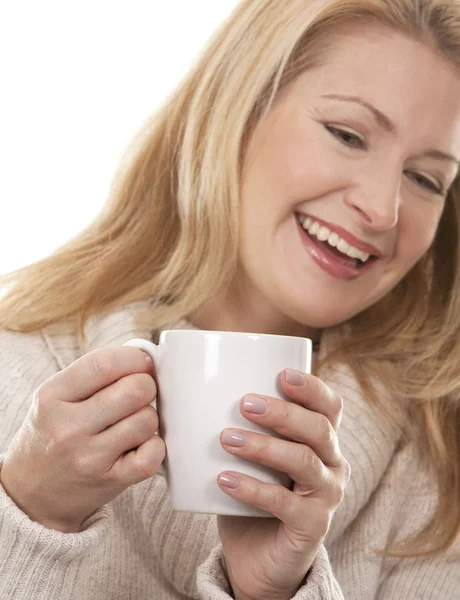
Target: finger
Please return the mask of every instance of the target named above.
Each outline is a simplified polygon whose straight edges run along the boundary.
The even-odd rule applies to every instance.
[[[155,475],[158,471],[165,457],[166,449],[163,439],[159,435],[154,435],[143,443],[137,448],[122,455],[118,459],[113,465],[108,474],[109,477],[118,481],[122,481],[129,485],[135,484],[145,480]]]
[[[322,414],[310,410],[292,402],[266,396],[259,396],[248,394],[242,398],[240,408],[241,412],[246,419],[263,427],[274,431],[286,438],[309,446],[328,467],[339,467],[343,459],[340,451],[337,434],[328,418]]]
[[[327,533],[330,522],[330,512],[320,500],[305,498],[282,486],[275,484],[269,484],[239,473],[231,471],[227,471],[219,474],[217,482],[220,488],[227,495],[272,514],[301,536],[307,540],[323,538]]]
[[[133,449],[141,445],[154,435],[158,430],[158,419],[157,414],[154,408],[150,406],[146,406],[130,416],[123,419],[95,436],[94,440],[96,447],[100,448],[101,452],[107,454],[107,460],[113,464],[120,455]]]
[[[281,375],[280,379],[283,390],[289,398],[313,411],[320,413],[328,418],[335,430],[339,428],[342,416],[343,404],[342,397],[320,379],[314,376],[289,369],[285,369]]]
[[[233,429],[225,429],[221,436],[221,442],[224,449],[231,454],[272,468],[278,471],[288,474],[292,480],[298,484],[298,492],[306,495],[310,495],[316,492],[327,493],[333,486],[333,477],[331,473],[312,449],[308,446],[280,439],[267,435]]]
[[[56,400],[70,402],[86,400],[100,390],[108,386],[121,378],[134,373],[149,373],[153,375],[153,361],[142,351],[134,347],[124,346],[117,348],[100,348],[89,353],[80,358],[66,368],[56,374],[43,384],[41,392],[48,394]]]
[[[86,433],[93,434],[98,433],[128,416],[135,413],[145,406],[147,406],[155,399],[157,390],[155,382],[149,373],[139,373],[126,376],[98,392],[87,401],[78,406],[79,412],[79,418]]]

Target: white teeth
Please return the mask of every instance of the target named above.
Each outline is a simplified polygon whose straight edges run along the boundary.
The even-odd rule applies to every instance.
[[[364,264],[370,258],[370,254],[360,250],[357,248],[349,244],[338,235],[337,233],[333,232],[326,227],[315,221],[310,217],[305,217],[299,216],[299,220],[302,226],[310,235],[315,236],[318,240],[323,242],[327,241],[330,246],[335,248],[342,253],[351,258],[358,259]]]
[[[317,235],[318,240],[323,241],[324,241],[328,240],[331,234],[331,231],[327,228],[323,226],[321,226],[316,235]]]
[[[337,247],[338,244],[340,240],[339,236],[335,233],[332,233],[329,238],[328,241],[329,245],[330,245],[333,247]]]
[[[341,238],[337,246],[337,249],[342,253],[347,255],[349,250],[350,250],[350,245],[343,240]]]
[[[350,247],[347,253],[347,257],[348,256],[351,258],[358,258],[361,253],[359,250],[354,247]]]
[[[318,222],[314,222],[309,226],[308,231],[310,235],[315,235],[315,237],[317,233],[320,228],[320,224]]]

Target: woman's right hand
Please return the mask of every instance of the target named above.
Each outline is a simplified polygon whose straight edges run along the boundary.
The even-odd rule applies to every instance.
[[[128,487],[152,476],[157,472],[165,456],[165,442],[157,435],[158,419],[155,409],[150,405],[156,394],[152,360],[142,351],[136,348],[124,346],[119,348],[103,348],[92,351],[43,383],[35,393],[29,413],[6,453],[6,458],[0,474],[1,482],[9,496],[31,519],[49,528],[64,532],[79,532],[83,522],[98,509],[115,498]]]

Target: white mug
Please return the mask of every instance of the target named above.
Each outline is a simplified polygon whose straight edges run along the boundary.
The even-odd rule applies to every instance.
[[[228,496],[217,486],[217,476],[223,471],[237,471],[265,482],[289,486],[290,481],[288,475],[227,453],[220,444],[220,434],[224,428],[244,429],[276,436],[273,431],[254,425],[240,414],[240,400],[246,393],[252,393],[284,398],[279,382],[279,374],[286,368],[310,373],[312,344],[309,339],[286,336],[197,330],[168,330],[162,332],[158,346],[146,340],[134,339],[124,344],[139,348],[150,355],[155,364],[158,386],[158,410],[161,435],[165,441],[167,450],[165,470],[172,505],[174,510],[237,516],[272,516],[265,512]]]

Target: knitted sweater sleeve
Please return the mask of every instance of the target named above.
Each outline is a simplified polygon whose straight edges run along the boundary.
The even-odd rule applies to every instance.
[[[344,600],[340,587],[333,574],[325,547],[321,546],[314,562],[304,582],[292,600]],[[225,562],[221,546],[217,546],[208,559],[198,570],[197,583],[201,600],[229,600],[232,596],[226,573]]]
[[[407,600],[442,600],[460,598],[460,539],[448,552],[421,558],[401,558],[389,561],[378,587],[377,596],[372,595],[372,599],[377,597],[381,600],[393,600],[398,597]],[[325,548],[322,546],[305,581],[292,600],[343,600],[344,596],[330,566]],[[202,600],[227,600],[233,598],[227,576],[222,548],[218,545],[205,563],[199,568],[197,580],[199,596]],[[363,597],[360,593],[356,597]]]
[[[342,570],[339,580],[342,584],[342,591],[333,573],[325,547],[321,548],[306,579],[293,600],[341,600],[345,598],[392,600],[399,598],[406,600],[435,600],[460,599],[460,536],[456,541],[449,549],[431,556],[409,557],[392,557],[388,555],[381,563],[378,579],[371,577],[366,580],[366,575],[375,560],[375,555],[367,555],[364,538],[361,545],[343,546],[341,552],[346,552],[345,563],[348,570]],[[383,551],[385,546],[396,549],[398,543],[410,539],[427,525],[439,501],[437,488],[434,484],[435,475],[429,467],[421,461],[413,445],[409,445],[399,453],[381,485],[380,519],[374,530],[372,538]],[[201,566],[198,572],[197,584],[202,600],[227,600],[232,597],[226,571],[222,547],[216,547],[211,555]]]
[[[0,597],[9,600],[60,600],[72,597],[74,586],[81,571],[82,563],[100,542],[109,526],[111,510],[107,507],[102,508],[84,523],[82,532],[75,534],[66,534],[48,529],[33,521],[17,507],[0,483]],[[34,392],[39,385],[59,370],[59,365],[40,334],[27,335],[1,331],[0,336],[0,447],[0,478],[1,482],[1,469],[9,444],[22,423],[29,409]]]
[[[401,558],[393,562],[392,566],[382,580],[378,590],[378,598],[382,600],[393,600],[398,597],[407,600],[443,600],[460,598],[460,541],[449,552],[423,558]],[[324,546],[320,551],[304,584],[298,591],[293,600],[344,600],[339,584],[334,579]],[[199,568],[197,582],[201,600],[227,600],[233,598],[226,574],[225,563],[221,547],[217,547],[205,563]]]

